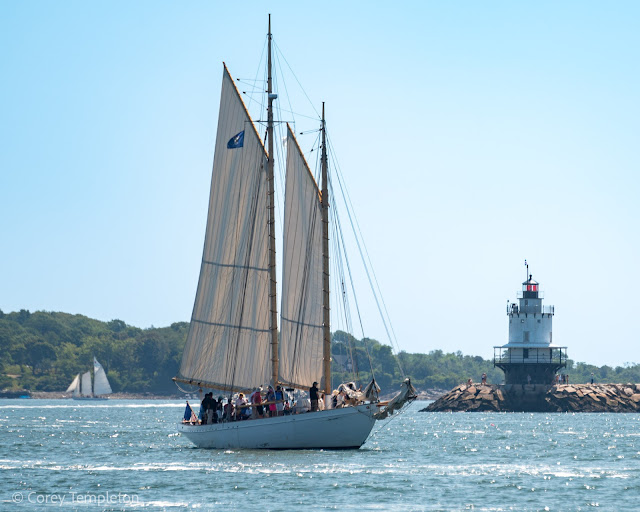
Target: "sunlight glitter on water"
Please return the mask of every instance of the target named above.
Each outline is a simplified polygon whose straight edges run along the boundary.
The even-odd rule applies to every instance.
[[[420,413],[416,403],[404,414],[381,426],[359,451],[319,451],[197,450],[174,429],[181,416],[182,402],[174,404],[144,402],[135,408],[128,404],[51,407],[57,404],[39,400],[43,407],[19,408],[10,401],[2,401],[4,420],[0,425],[0,477],[9,491],[37,490],[96,492],[98,488],[138,494],[139,502],[129,507],[150,510],[169,510],[182,508],[264,510],[264,503],[274,503],[276,510],[481,510],[561,510],[570,502],[576,511],[591,508],[593,503],[616,503],[621,508],[633,506],[640,492],[635,476],[640,465],[637,418],[627,415],[602,415],[460,414]],[[20,510],[37,510],[25,502]],[[214,502],[210,490],[213,481],[216,489]],[[0,503],[12,499],[0,494]],[[256,490],[262,499],[255,500]]]

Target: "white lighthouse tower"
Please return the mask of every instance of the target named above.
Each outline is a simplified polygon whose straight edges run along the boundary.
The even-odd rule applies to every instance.
[[[565,367],[567,358],[566,347],[560,347],[553,344],[552,321],[554,314],[554,306],[542,306],[542,296],[539,290],[539,283],[533,280],[532,275],[528,273],[527,264],[527,280],[522,283],[522,292],[518,294],[518,303],[507,303],[507,313],[509,320],[509,339],[506,345],[494,347],[494,365],[500,368],[505,372],[505,384],[543,384],[550,385],[554,383],[556,373],[560,368]]]

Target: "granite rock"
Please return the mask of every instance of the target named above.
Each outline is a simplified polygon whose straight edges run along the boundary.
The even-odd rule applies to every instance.
[[[422,410],[432,412],[492,411],[561,412],[640,412],[640,384],[580,384],[548,386],[544,385],[477,385],[469,386],[461,384]]]

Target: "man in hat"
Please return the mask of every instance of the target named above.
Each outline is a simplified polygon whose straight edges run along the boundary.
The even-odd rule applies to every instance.
[[[317,387],[318,383],[317,382],[313,382],[313,384],[310,390],[311,412],[317,411],[318,409],[318,393],[319,391]]]

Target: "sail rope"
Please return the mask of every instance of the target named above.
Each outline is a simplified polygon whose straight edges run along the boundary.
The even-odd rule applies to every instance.
[[[396,362],[402,376],[406,378],[401,362],[397,355],[400,352],[397,340],[379,284],[373,268],[360,226],[354,211],[348,191],[344,185],[344,181],[341,170],[335,157],[335,151],[330,140],[329,143],[332,148],[331,154],[338,181],[349,220],[354,233],[356,242],[363,264],[374,298],[388,338],[396,352]]]
[[[337,243],[335,244],[342,253],[342,257],[337,257],[341,263],[340,267],[341,281],[344,282],[345,273],[342,265],[342,261],[346,264],[350,287],[354,298],[354,302],[359,323],[362,335],[362,340],[368,360],[372,378],[375,379],[375,374],[373,364],[370,353],[368,339],[365,334],[360,307],[357,298],[356,291],[343,233],[341,222],[337,212],[337,208],[333,208],[333,216]],[[353,348],[350,342],[349,347],[354,368],[356,375],[359,381],[359,373],[357,363],[354,359],[353,354]],[[350,312],[351,308],[349,307],[348,294],[344,292],[345,308],[345,312]],[[330,179],[329,185],[332,192],[332,197],[336,197],[333,191],[333,181]],[[351,322],[349,313],[347,313],[347,321],[349,325],[349,332],[351,332]]]
[[[369,436],[368,441],[374,439],[381,430],[386,427],[395,419],[406,413],[409,407],[402,407],[397,413],[393,415],[389,415],[386,420],[380,420],[380,426],[372,431]]]

